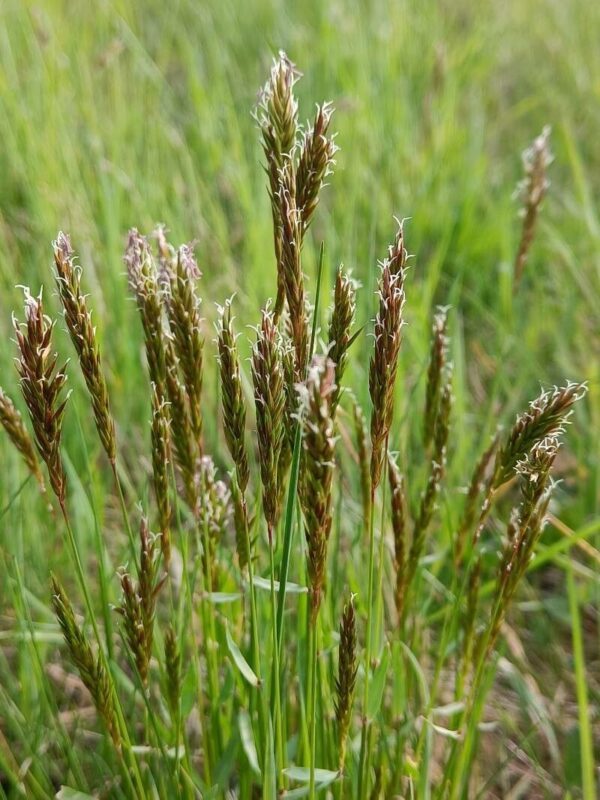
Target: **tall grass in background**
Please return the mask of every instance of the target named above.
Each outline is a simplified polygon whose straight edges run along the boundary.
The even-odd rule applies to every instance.
[[[398,223],[390,244],[372,275],[375,301],[342,266],[332,271],[326,246],[310,266],[308,240],[317,223],[321,194],[336,162],[331,105],[318,105],[311,120],[301,126],[296,94],[299,72],[283,52],[275,61],[255,109],[266,173],[274,253],[265,263],[275,300],[253,308],[244,285],[217,308],[215,341],[204,320],[203,280],[192,245],[174,246],[162,225],[146,236],[130,230],[124,260],[143,334],[145,378],[101,345],[92,317],[86,267],[79,267],[68,236],[59,232],[54,245],[54,280],[91,406],[65,392],[65,378],[76,370],[55,356],[55,323],[45,312],[45,296],[25,290],[24,313],[14,318],[18,376],[33,435],[4,390],[0,420],[43,492],[39,529],[54,531],[50,544],[69,558],[56,560],[49,593],[56,624],[23,579],[24,559],[1,551],[14,621],[2,659],[11,686],[31,669],[30,690],[38,693],[37,725],[30,727],[29,710],[3,695],[0,759],[5,794],[18,796],[213,797],[227,796],[466,797],[495,782],[478,753],[488,698],[506,637],[515,637],[509,618],[528,569],[560,556],[572,542],[540,543],[544,524],[557,516],[561,494],[552,476],[573,406],[586,392],[585,382],[542,391],[496,434],[466,451],[460,442],[468,400],[457,394],[451,330],[455,311],[442,307],[434,313],[425,369],[403,342],[406,315],[418,283],[407,251],[411,223]],[[516,242],[510,296],[527,292],[528,260],[547,183],[548,131],[524,156],[523,219]],[[577,596],[568,562],[584,797],[594,796],[593,752]],[[136,442],[114,412],[104,365],[109,362],[150,421]],[[63,427],[74,405],[79,432],[71,434],[88,473],[74,469],[62,442]],[[127,463],[132,445],[143,451],[141,479]],[[67,644],[60,660],[46,661],[46,644],[61,641]],[[92,459],[91,423],[101,444],[101,460]],[[36,488],[33,483],[20,488],[3,513]],[[368,382],[352,362],[367,356]],[[34,450],[48,468],[48,491]],[[547,714],[541,709],[538,722],[546,734]],[[108,483],[96,480],[103,462]]]

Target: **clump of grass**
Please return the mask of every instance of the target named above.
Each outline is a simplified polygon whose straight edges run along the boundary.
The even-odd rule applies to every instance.
[[[25,324],[15,323],[18,371],[34,439],[6,394],[0,390],[0,419],[33,475],[41,482],[34,441],[62,510],[73,564],[88,618],[79,625],[65,589],[52,577],[52,604],[71,658],[116,749],[120,797],[229,797],[318,796],[328,788],[336,797],[433,796],[456,799],[467,795],[477,753],[478,731],[505,622],[543,532],[554,487],[552,471],[564,427],[586,387],[576,382],[540,394],[506,433],[499,432],[477,459],[462,505],[452,482],[454,388],[449,354],[452,319],[443,308],[435,310],[423,409],[396,416],[400,358],[411,359],[401,348],[409,277],[404,227],[401,223],[380,267],[373,324],[357,318],[357,283],[340,267],[336,272],[332,307],[324,318],[318,293],[324,262],[322,247],[314,309],[302,258],[336,152],[330,103],[319,104],[313,121],[300,128],[294,87],[300,73],[282,52],[275,61],[256,112],[265,160],[274,236],[276,300],[257,311],[249,368],[245,367],[229,300],[218,309],[216,346],[223,438],[207,453],[204,373],[212,343],[204,340],[198,289],[200,271],[190,246],[170,244],[161,225],[150,239],[131,229],[124,259],[142,325],[150,408],[148,473],[131,479],[130,500],[142,498],[145,510],[137,541],[131,532],[130,511],[116,468],[118,449],[96,335],[68,237],[60,233],[54,246],[56,281],[68,328],[85,380],[99,437],[112,467],[130,549],[117,576],[123,599],[112,608],[110,565],[123,541],[97,536],[98,599],[68,511],[61,445],[66,375],[52,349],[53,322],[44,314],[41,297],[25,296]],[[456,708],[444,738],[431,745],[441,729],[431,711],[447,696],[440,677],[453,672]],[[543,162],[544,140],[531,160],[525,259],[541,197],[537,158]],[[358,364],[349,370],[353,343],[365,328],[373,330],[367,382]],[[500,494],[511,498],[517,483],[518,499],[508,517]],[[318,319],[329,319],[321,356]],[[406,448],[403,425],[419,433]],[[118,639],[112,625],[115,609],[121,621]],[[155,537],[147,520],[157,520]],[[508,533],[495,542],[501,525]]]

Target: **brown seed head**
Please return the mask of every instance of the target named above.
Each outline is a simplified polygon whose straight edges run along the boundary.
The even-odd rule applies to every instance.
[[[188,404],[192,429],[200,450],[202,439],[202,404],[203,356],[204,342],[202,334],[202,320],[200,314],[200,300],[196,291],[196,280],[200,273],[190,247],[184,244],[177,252],[175,272],[167,296],[167,308],[173,344],[183,378]]]
[[[311,614],[314,623],[318,614],[324,582],[328,541],[332,524],[331,505],[335,445],[334,428],[331,412],[331,399],[335,386],[335,368],[331,360],[321,357],[315,359],[309,370],[306,386],[304,387],[306,407],[304,417],[303,453],[304,457],[301,499],[303,507],[305,532],[308,549],[308,571],[311,590]]]
[[[274,247],[277,269],[277,297],[274,313],[276,322],[282,313],[285,299],[285,290],[281,260],[281,233],[282,221],[281,204],[279,194],[280,172],[287,164],[294,173],[293,152],[296,146],[298,107],[293,91],[294,85],[300,74],[284,53],[280,52],[278,58],[274,60],[269,80],[261,91],[255,117],[261,132],[262,145],[265,156],[273,223]]]
[[[372,492],[376,489],[380,481],[385,451],[385,443],[390,431],[393,414],[395,383],[403,322],[403,310],[405,299],[404,289],[406,254],[403,243],[402,225],[400,228],[395,243],[390,249],[389,257],[382,263],[379,287],[379,309],[375,322],[374,332],[375,340],[374,352],[370,362],[369,387],[372,404],[371,429],[372,454],[371,459],[371,476]]]
[[[271,536],[276,524],[278,513],[278,487],[277,480],[281,451],[284,442],[285,384],[279,339],[273,316],[269,310],[264,310],[252,354],[252,372],[256,413],[258,446],[261,478],[263,489],[263,509],[268,528]]]
[[[357,656],[357,643],[356,618],[352,595],[344,606],[340,626],[340,636],[338,666],[338,674],[336,680],[336,694],[335,709],[338,728],[339,744],[338,767],[340,771],[344,769],[347,739],[350,727],[355,686],[358,667]]]
[[[312,126],[308,127],[303,137],[296,175],[296,199],[302,222],[302,231],[305,232],[309,226],[319,201],[319,194],[325,180],[332,172],[335,154],[337,150],[333,137],[328,137],[328,131],[333,111],[333,107],[329,102],[317,107],[315,118]]]
[[[98,714],[102,719],[116,748],[120,751],[121,745],[121,737],[110,683],[103,662],[99,656],[94,656],[91,646],[87,637],[76,621],[73,608],[63,588],[54,575],[52,575],[52,604],[73,661],[79,672],[81,679],[91,695]]]
[[[21,415],[8,395],[0,388],[0,421],[11,441],[23,458],[28,468],[37,481],[42,492],[46,492],[44,480],[33,442],[26,428]]]
[[[161,546],[166,570],[169,566],[171,549],[171,507],[169,487],[169,464],[171,459],[170,446],[170,424],[165,402],[160,399],[156,387],[152,386],[152,413],[151,434],[153,478],[161,535]]]
[[[231,302],[229,299],[220,310],[217,325],[219,360],[222,391],[222,404],[224,429],[226,441],[236,469],[238,483],[242,494],[246,491],[249,478],[249,468],[245,440],[246,411],[243,396],[238,351],[231,316]]]
[[[131,229],[124,258],[127,269],[130,287],[136,299],[144,332],[146,354],[151,382],[154,383],[161,399],[166,398],[166,377],[165,334],[163,322],[162,291],[159,284],[158,273],[150,248],[146,239],[140,235],[136,229]]]
[[[424,422],[424,442],[426,449],[430,445],[434,435],[435,425],[439,407],[443,376],[448,354],[447,319],[447,309],[440,308],[434,318],[430,358],[428,370]]]
[[[21,324],[13,316],[13,324],[19,353],[16,362],[21,388],[32,423],[38,452],[47,465],[51,485],[62,507],[65,501],[66,479],[60,454],[60,445],[66,400],[60,401],[60,395],[66,381],[66,366],[57,369],[57,355],[52,353],[52,332],[55,324],[43,314],[42,293],[36,298],[25,288],[25,323]]]
[[[91,400],[96,427],[103,447],[110,461],[114,465],[116,458],[116,441],[114,420],[111,415],[107,387],[101,364],[100,353],[95,330],[85,296],[81,289],[81,267],[74,264],[74,256],[69,237],[60,231],[53,245],[56,283],[63,308],[65,321],[73,344],[77,353],[80,365]]]
[[[198,452],[185,391],[179,378],[178,361],[171,341],[167,340],[164,350],[166,361],[166,387],[169,405],[173,451],[176,464],[182,477],[185,500],[194,514],[198,514],[198,496],[196,482],[196,472]]]
[[[334,363],[336,367],[335,374],[336,391],[332,401],[332,408],[334,413],[340,398],[342,378],[346,368],[348,352],[351,340],[351,330],[354,323],[356,304],[356,282],[339,267],[337,274],[334,295],[333,309],[329,326],[328,339],[328,356]]]
[[[528,455],[533,446],[549,436],[562,433],[564,426],[568,421],[573,405],[586,394],[587,388],[585,384],[568,382],[565,387],[542,392],[535,400],[530,403],[529,410],[518,417],[504,444],[497,454],[494,475],[494,487],[496,488],[512,477],[519,461]]]
[[[304,277],[301,264],[301,250],[302,240],[301,217],[296,205],[295,190],[292,182],[293,176],[290,168],[284,168],[280,174],[279,196],[282,219],[282,249],[281,262],[282,276],[288,309],[292,340],[295,348],[296,376],[297,381],[303,380],[308,356],[308,326],[304,286]]]
[[[536,223],[544,197],[550,185],[547,175],[547,170],[553,159],[549,144],[550,128],[546,126],[530,147],[525,150],[522,157],[524,173],[524,177],[518,187],[517,192],[523,204],[521,211],[523,222],[521,237],[514,265],[514,272],[515,288],[520,283],[534,236]]]

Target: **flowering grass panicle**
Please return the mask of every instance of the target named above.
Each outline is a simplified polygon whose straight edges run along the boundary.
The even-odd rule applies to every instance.
[[[429,475],[425,489],[422,495],[418,513],[415,520],[411,545],[408,558],[408,580],[411,581],[417,569],[419,561],[423,552],[427,532],[432,521],[446,468],[446,450],[449,432],[450,416],[453,399],[452,390],[451,375],[449,375],[441,391],[438,413],[436,417],[433,444],[433,451]]]
[[[223,426],[227,445],[233,461],[240,490],[243,494],[248,486],[249,476],[248,456],[245,442],[246,410],[243,395],[238,352],[231,314],[231,301],[227,300],[224,307],[220,307],[217,325],[217,340],[222,392]]]
[[[280,171],[286,167],[294,171],[293,152],[297,144],[298,124],[298,105],[293,89],[300,74],[284,52],[280,51],[278,57],[274,60],[269,79],[260,93],[259,102],[255,115],[261,134],[263,151],[265,155],[272,215],[274,247],[277,269],[277,295],[274,312],[275,319],[278,320],[283,310],[285,299],[285,287],[281,260],[282,242],[282,214],[280,192]]]
[[[271,540],[279,516],[278,499],[278,471],[280,467],[281,449],[284,443],[285,383],[278,332],[274,322],[272,313],[268,310],[263,310],[261,324],[257,331],[257,337],[253,348],[251,365],[255,400],[259,462],[262,486],[263,510]]]
[[[397,615],[400,620],[403,616],[407,577],[407,558],[409,547],[409,520],[404,478],[401,474],[396,461],[392,456],[388,454],[388,477],[390,490],[391,521],[394,543],[394,558],[395,576],[394,599]]]
[[[495,495],[500,486],[512,478],[519,461],[526,457],[534,446],[549,436],[560,434],[568,421],[573,405],[587,393],[587,385],[580,383],[570,382],[561,388],[556,387],[550,391],[543,390],[537,398],[531,402],[527,411],[517,417],[516,421],[502,444],[496,452],[493,470],[487,481],[478,523],[474,533],[474,543],[479,538],[492,507]]]
[[[143,516],[139,528],[140,544],[140,560],[138,578],[136,583],[125,569],[121,574],[121,584],[123,595],[122,605],[117,609],[123,618],[126,636],[143,686],[147,685],[149,668],[152,652],[154,633],[154,623],[157,597],[162,581],[157,581],[157,553],[156,538],[150,531],[147,519]]]
[[[31,295],[29,290],[25,288],[25,323],[20,324],[13,315],[13,324],[19,353],[16,362],[22,392],[32,423],[37,449],[48,469],[50,484],[60,503],[64,509],[66,486],[66,477],[60,452],[60,447],[66,399],[61,401],[60,396],[66,381],[66,365],[61,368],[57,367],[57,354],[52,352],[52,335],[55,323],[44,315],[41,291],[37,298]]]
[[[200,452],[202,451],[202,405],[203,359],[204,342],[202,334],[202,320],[200,314],[200,300],[196,291],[196,282],[200,273],[191,248],[185,244],[177,252],[175,272],[166,295],[166,302],[173,344],[183,378],[187,398],[192,430]]]
[[[448,358],[447,309],[441,307],[434,317],[432,343],[427,378],[427,383],[424,420],[424,444],[427,449],[432,441],[434,434],[446,364]]]
[[[172,512],[170,494],[169,464],[171,460],[170,443],[170,422],[166,407],[165,401],[161,400],[155,386],[152,386],[152,395],[151,447],[152,453],[153,480],[161,537],[161,548],[166,569],[169,565],[171,552],[171,516]]]
[[[85,296],[81,289],[81,268],[74,263],[74,256],[69,237],[60,231],[53,245],[56,283],[64,312],[64,318],[74,347],[77,353],[82,372],[91,400],[95,422],[99,437],[110,462],[114,466],[116,459],[116,444],[115,425],[110,409],[108,391],[102,368],[99,348],[95,329]]]
[[[338,670],[336,680],[336,692],[335,711],[338,730],[338,770],[343,773],[346,758],[347,740],[350,729],[355,686],[358,669],[357,648],[357,629],[353,595],[349,597],[343,608],[339,632],[340,638],[338,650]]]
[[[335,386],[335,367],[329,359],[317,356],[310,368],[305,391],[305,404],[303,443],[304,461],[302,495],[305,534],[307,543],[311,607],[311,616],[314,622],[318,614],[324,584],[328,542],[332,525],[331,506],[335,442],[333,421],[331,414],[331,399]]]
[[[559,447],[558,433],[553,433],[534,445],[530,451],[517,465],[517,473],[520,479],[521,497],[520,505],[514,510],[509,523],[507,536],[499,565],[493,616],[487,634],[487,653],[489,653],[497,638],[508,607],[527,568],[533,552],[542,532],[553,487],[551,472]]]
[[[318,106],[313,124],[306,129],[303,138],[296,173],[296,201],[302,222],[302,236],[310,224],[319,201],[320,191],[327,177],[331,174],[337,149],[333,137],[327,136],[333,112],[333,107],[331,103],[325,103]]]
[[[52,576],[52,606],[61,628],[71,656],[85,686],[90,693],[99,716],[101,717],[116,748],[120,750],[122,742],[110,683],[103,662],[99,656],[95,656],[87,637],[76,621],[72,605],[64,589],[55,576]]]
[[[354,323],[356,308],[356,283],[340,266],[337,272],[334,293],[334,299],[328,332],[328,355],[335,365],[335,379],[336,389],[332,401],[332,409],[334,414],[339,402],[342,389],[342,379],[346,368],[349,348],[352,341],[352,327]]]
[[[382,263],[379,284],[379,308],[374,327],[375,344],[369,371],[369,388],[372,404],[371,427],[371,491],[374,492],[380,482],[385,450],[385,445],[391,426],[393,414],[395,384],[402,333],[405,296],[404,288],[406,256],[402,225],[400,225],[394,245],[390,249],[388,258]]]
[[[129,285],[135,297],[143,326],[146,355],[151,382],[155,385],[160,397],[166,399],[166,379],[167,365],[165,353],[165,335],[162,300],[156,265],[147,241],[134,227],[129,233],[124,260],[127,269]]]
[[[281,261],[282,277],[289,316],[289,322],[295,354],[296,381],[303,380],[307,362],[309,341],[304,280],[301,261],[302,227],[301,217],[296,204],[295,190],[291,168],[282,169],[279,193],[282,222],[282,248]]]
[[[197,490],[196,476],[198,457],[198,453],[185,392],[179,376],[178,363],[171,340],[167,340],[165,347],[166,365],[166,371],[165,375],[168,404],[164,408],[169,410],[170,428],[174,458],[182,479],[185,499],[192,512],[197,515],[199,498]],[[157,400],[162,397],[157,387]]]
[[[550,127],[546,126],[530,147],[525,150],[522,156],[524,177],[516,190],[523,204],[521,211],[523,221],[520,240],[514,264],[514,283],[516,289],[520,284],[534,237],[537,220],[543,200],[550,185],[547,175],[548,168],[552,162],[553,158],[549,143],[550,133]]]
[[[28,468],[38,483],[42,492],[45,492],[45,484],[39,461],[36,455],[34,444],[28,432],[21,415],[11,399],[0,386],[0,421],[11,441],[23,458]]]

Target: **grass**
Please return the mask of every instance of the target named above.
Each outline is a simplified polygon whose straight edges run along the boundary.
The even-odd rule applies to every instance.
[[[150,396],[136,307],[127,292],[122,259],[125,231],[166,222],[173,242],[197,238],[206,344],[203,397],[205,448],[223,475],[232,465],[221,430],[219,377],[212,338],[213,304],[233,294],[242,365],[250,351],[244,327],[259,322],[259,309],[275,291],[271,217],[256,127],[249,113],[275,50],[283,46],[307,74],[297,86],[304,119],[317,99],[335,101],[336,173],[324,192],[303,250],[308,292],[314,299],[321,241],[325,241],[318,339],[326,338],[328,302],[340,260],[364,286],[357,296],[357,329],[375,316],[376,260],[384,255],[393,227],[392,213],[405,217],[411,264],[390,447],[404,467],[414,509],[426,476],[421,435],[431,320],[435,305],[448,303],[454,401],[447,470],[433,529],[415,587],[420,619],[412,641],[399,641],[389,629],[394,599],[385,597],[389,646],[379,652],[367,698],[379,731],[392,719],[422,719],[400,761],[385,738],[373,739],[371,789],[381,762],[389,786],[394,762],[420,798],[436,791],[461,711],[449,706],[447,672],[463,621],[450,597],[467,589],[449,581],[447,551],[475,460],[500,419],[506,424],[544,387],[569,377],[589,383],[556,465],[559,477],[549,524],[493,654],[500,668],[485,715],[499,726],[482,734],[471,789],[495,796],[593,796],[598,743],[596,658],[600,500],[599,336],[595,322],[600,291],[597,151],[600,12],[588,3],[451,4],[312,3],[305,0],[291,8],[274,3],[160,4],[85,4],[75,27],[65,3],[3,4],[0,40],[0,244],[1,385],[18,404],[9,314],[21,307],[22,292],[14,284],[46,285],[45,306],[55,316],[60,304],[52,292],[50,242],[60,228],[70,231],[84,267],[83,283],[91,298],[120,448],[117,470],[131,523],[139,521],[134,504],[153,510],[149,440]],[[50,569],[58,571],[79,611],[82,599],[66,573],[64,535],[5,436],[0,447],[0,575],[0,771],[3,793],[13,797],[24,764],[32,796],[50,796],[62,783],[123,797],[128,780],[110,782],[117,769],[108,743],[101,743],[48,603]],[[241,796],[249,796],[255,764],[277,783],[281,746],[249,684],[257,672],[243,634],[240,599],[202,597],[195,625],[215,625],[216,658],[185,614],[194,587],[185,583],[173,623],[184,652],[179,722],[165,734],[165,714],[145,705],[132,664],[117,658],[109,664],[118,692],[146,732],[137,742],[187,742],[184,759],[135,753],[160,797],[173,785],[184,795],[205,775],[192,758],[205,731],[194,722],[208,683],[218,689],[205,712],[218,726],[211,780],[224,785],[237,770]],[[116,614],[104,616],[107,603],[121,602],[116,569],[127,560],[134,568],[113,475],[103,456],[81,376],[73,362],[68,369],[72,389],[62,443],[73,532],[103,633],[112,624],[118,657],[125,651]],[[282,619],[289,669],[284,696],[297,698],[287,745],[297,754],[318,751],[317,767],[334,767],[333,690],[341,596],[329,585],[323,600],[317,677],[326,714],[318,719],[314,749],[304,691],[307,680],[307,596],[289,591]],[[331,547],[341,554],[336,586],[357,592],[359,639],[363,644],[367,603],[361,503],[358,476],[346,455],[333,490]],[[513,262],[521,233],[513,191],[521,176],[520,153],[547,124],[552,125],[550,186],[519,292],[513,294]],[[369,414],[367,371],[373,340],[364,334],[353,345],[345,380]],[[271,649],[268,553],[264,550],[255,568],[267,587],[255,589],[262,645]],[[351,782],[360,763],[360,710],[365,680],[362,664],[347,759]],[[293,535],[290,580],[306,586],[299,527]],[[490,529],[499,538],[516,495],[513,489],[492,514]],[[164,603],[158,617],[154,680],[163,680]],[[340,410],[341,453],[353,437],[347,397]],[[493,598],[496,573],[488,563],[479,595]],[[73,354],[61,322],[54,332],[60,354]],[[250,371],[244,368],[241,387],[248,409],[253,404]],[[290,540],[298,511],[291,505],[284,521]],[[230,539],[225,575],[238,575]],[[188,634],[204,642],[200,654],[190,653]],[[294,754],[287,767],[308,766],[308,760]],[[269,660],[263,658],[261,675],[270,688]],[[439,642],[445,643],[444,663],[433,656]],[[186,526],[187,503],[173,512]],[[383,585],[392,588],[392,558]],[[195,552],[191,538],[177,549]],[[201,567],[188,580],[206,580]],[[250,495],[250,513],[261,510]]]

